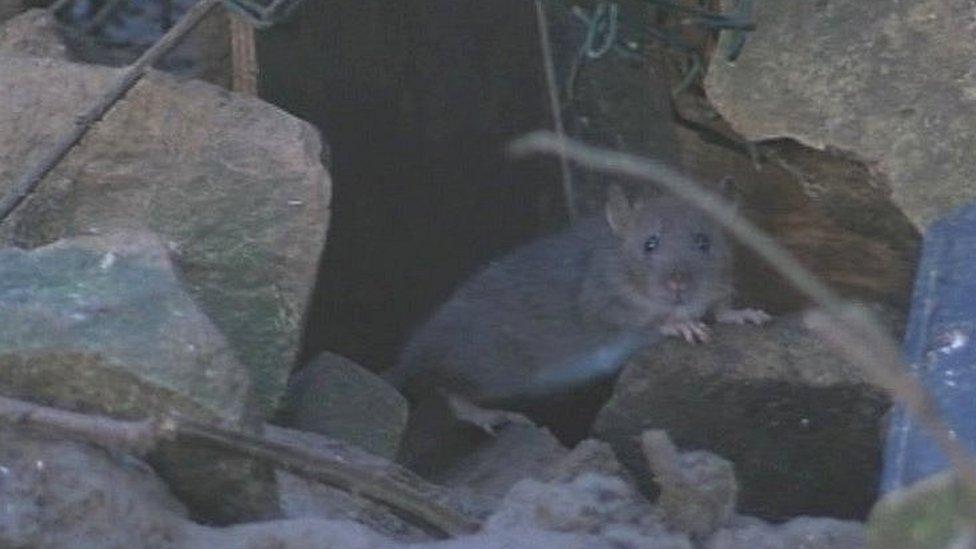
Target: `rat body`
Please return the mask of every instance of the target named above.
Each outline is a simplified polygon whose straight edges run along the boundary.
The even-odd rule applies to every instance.
[[[708,339],[708,332],[701,319],[711,310],[718,321],[763,323],[769,317],[757,310],[731,311],[731,254],[729,244],[717,226],[699,211],[670,196],[630,204],[619,187],[611,190],[604,215],[582,220],[566,231],[531,242],[486,266],[461,286],[408,343],[398,364],[387,377],[414,401],[436,390],[458,396],[478,406],[492,406],[565,392],[594,381],[614,375],[628,354],[669,334],[692,341]]]

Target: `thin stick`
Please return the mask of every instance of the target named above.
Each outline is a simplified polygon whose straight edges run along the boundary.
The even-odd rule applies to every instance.
[[[329,443],[336,448],[332,455],[314,450],[184,418],[167,418],[161,421],[123,421],[101,416],[75,413],[0,396],[0,422],[4,422],[49,430],[112,450],[119,450],[143,457],[162,441],[182,437],[206,441],[221,449],[260,460],[282,469],[367,498],[387,506],[394,512],[442,535],[453,536],[474,532],[478,527],[475,522],[424,495],[435,492],[427,484],[391,464],[388,472],[360,465],[353,459],[342,459],[342,453],[353,454],[336,440]]]
[[[535,132],[513,142],[509,149],[516,155],[535,153],[560,153],[589,168],[656,183],[704,212],[724,227],[741,242],[765,260],[794,286],[824,310],[826,315],[820,322],[814,314],[812,326],[820,331],[827,324],[833,326],[826,334],[836,334],[827,340],[834,343],[872,378],[905,406],[926,427],[963,481],[976,491],[976,468],[969,451],[960,441],[953,437],[927,392],[917,379],[908,373],[900,354],[899,346],[867,311],[857,311],[822,283],[790,254],[751,222],[735,214],[735,210],[714,194],[703,189],[695,181],[664,164],[632,155],[591,147],[578,142],[565,140],[548,132]]]
[[[36,405],[31,403],[0,396],[0,422],[5,421],[10,423],[44,427],[83,441],[114,450],[118,450],[138,456],[143,456],[156,446],[158,441],[172,436],[172,424],[167,422],[141,421],[120,421]]]
[[[554,128],[562,143],[567,139],[563,122],[556,75],[546,16],[542,0],[535,0],[535,11],[546,80],[550,110]],[[561,149],[558,151],[565,203],[570,220],[575,222],[579,215],[572,175],[565,151]]]
[[[226,11],[230,24],[232,59],[232,90],[241,93],[253,96],[257,96],[257,78],[259,70],[256,53],[254,28],[241,16],[231,11]]]
[[[59,163],[82,138],[145,74],[150,67],[180,42],[221,0],[200,0],[162,37],[148,49],[132,64],[127,67],[114,85],[91,107],[76,117],[73,128],[67,132],[42,156],[41,160],[26,172],[15,185],[13,190],[0,201],[0,224],[4,221],[35,189],[47,174],[56,167]]]

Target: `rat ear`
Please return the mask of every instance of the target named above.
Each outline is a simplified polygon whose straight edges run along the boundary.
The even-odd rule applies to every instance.
[[[619,236],[625,233],[631,221],[633,211],[629,202],[621,187],[615,184],[610,187],[608,191],[608,199],[605,208],[606,219],[613,232]]]

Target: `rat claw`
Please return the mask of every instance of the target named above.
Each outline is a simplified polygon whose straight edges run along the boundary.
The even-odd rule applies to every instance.
[[[746,308],[744,309],[730,309],[716,313],[716,321],[723,323],[748,324],[761,325],[773,319],[769,314],[759,309]]]
[[[698,338],[702,343],[707,343],[710,339],[710,333],[707,327],[704,323],[700,322],[696,322],[692,324],[692,329]]]
[[[700,342],[704,343],[710,340],[709,330],[705,324],[699,321],[690,320],[686,321],[671,322],[660,327],[660,332],[665,335],[680,337],[689,343],[694,344]]]
[[[498,429],[511,424],[533,425],[529,419],[520,414],[504,410],[483,408],[456,394],[449,394],[448,399],[448,404],[457,420],[476,426],[490,436],[496,436]]]

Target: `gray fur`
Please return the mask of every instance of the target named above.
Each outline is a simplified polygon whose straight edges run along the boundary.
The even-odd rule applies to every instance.
[[[613,375],[624,358],[639,347],[652,344],[660,338],[659,329],[667,320],[697,320],[716,305],[727,302],[731,293],[729,245],[715,225],[688,205],[667,197],[632,206],[611,197],[605,215],[585,219],[564,232],[538,239],[487,265],[458,289],[409,342],[389,379],[415,399],[438,387],[461,395],[479,404],[559,392],[598,378]],[[688,284],[679,303],[667,282],[677,276]],[[697,247],[694,237],[701,232],[711,241],[707,253]],[[659,244],[650,254],[643,249],[649,235],[659,235]]]

